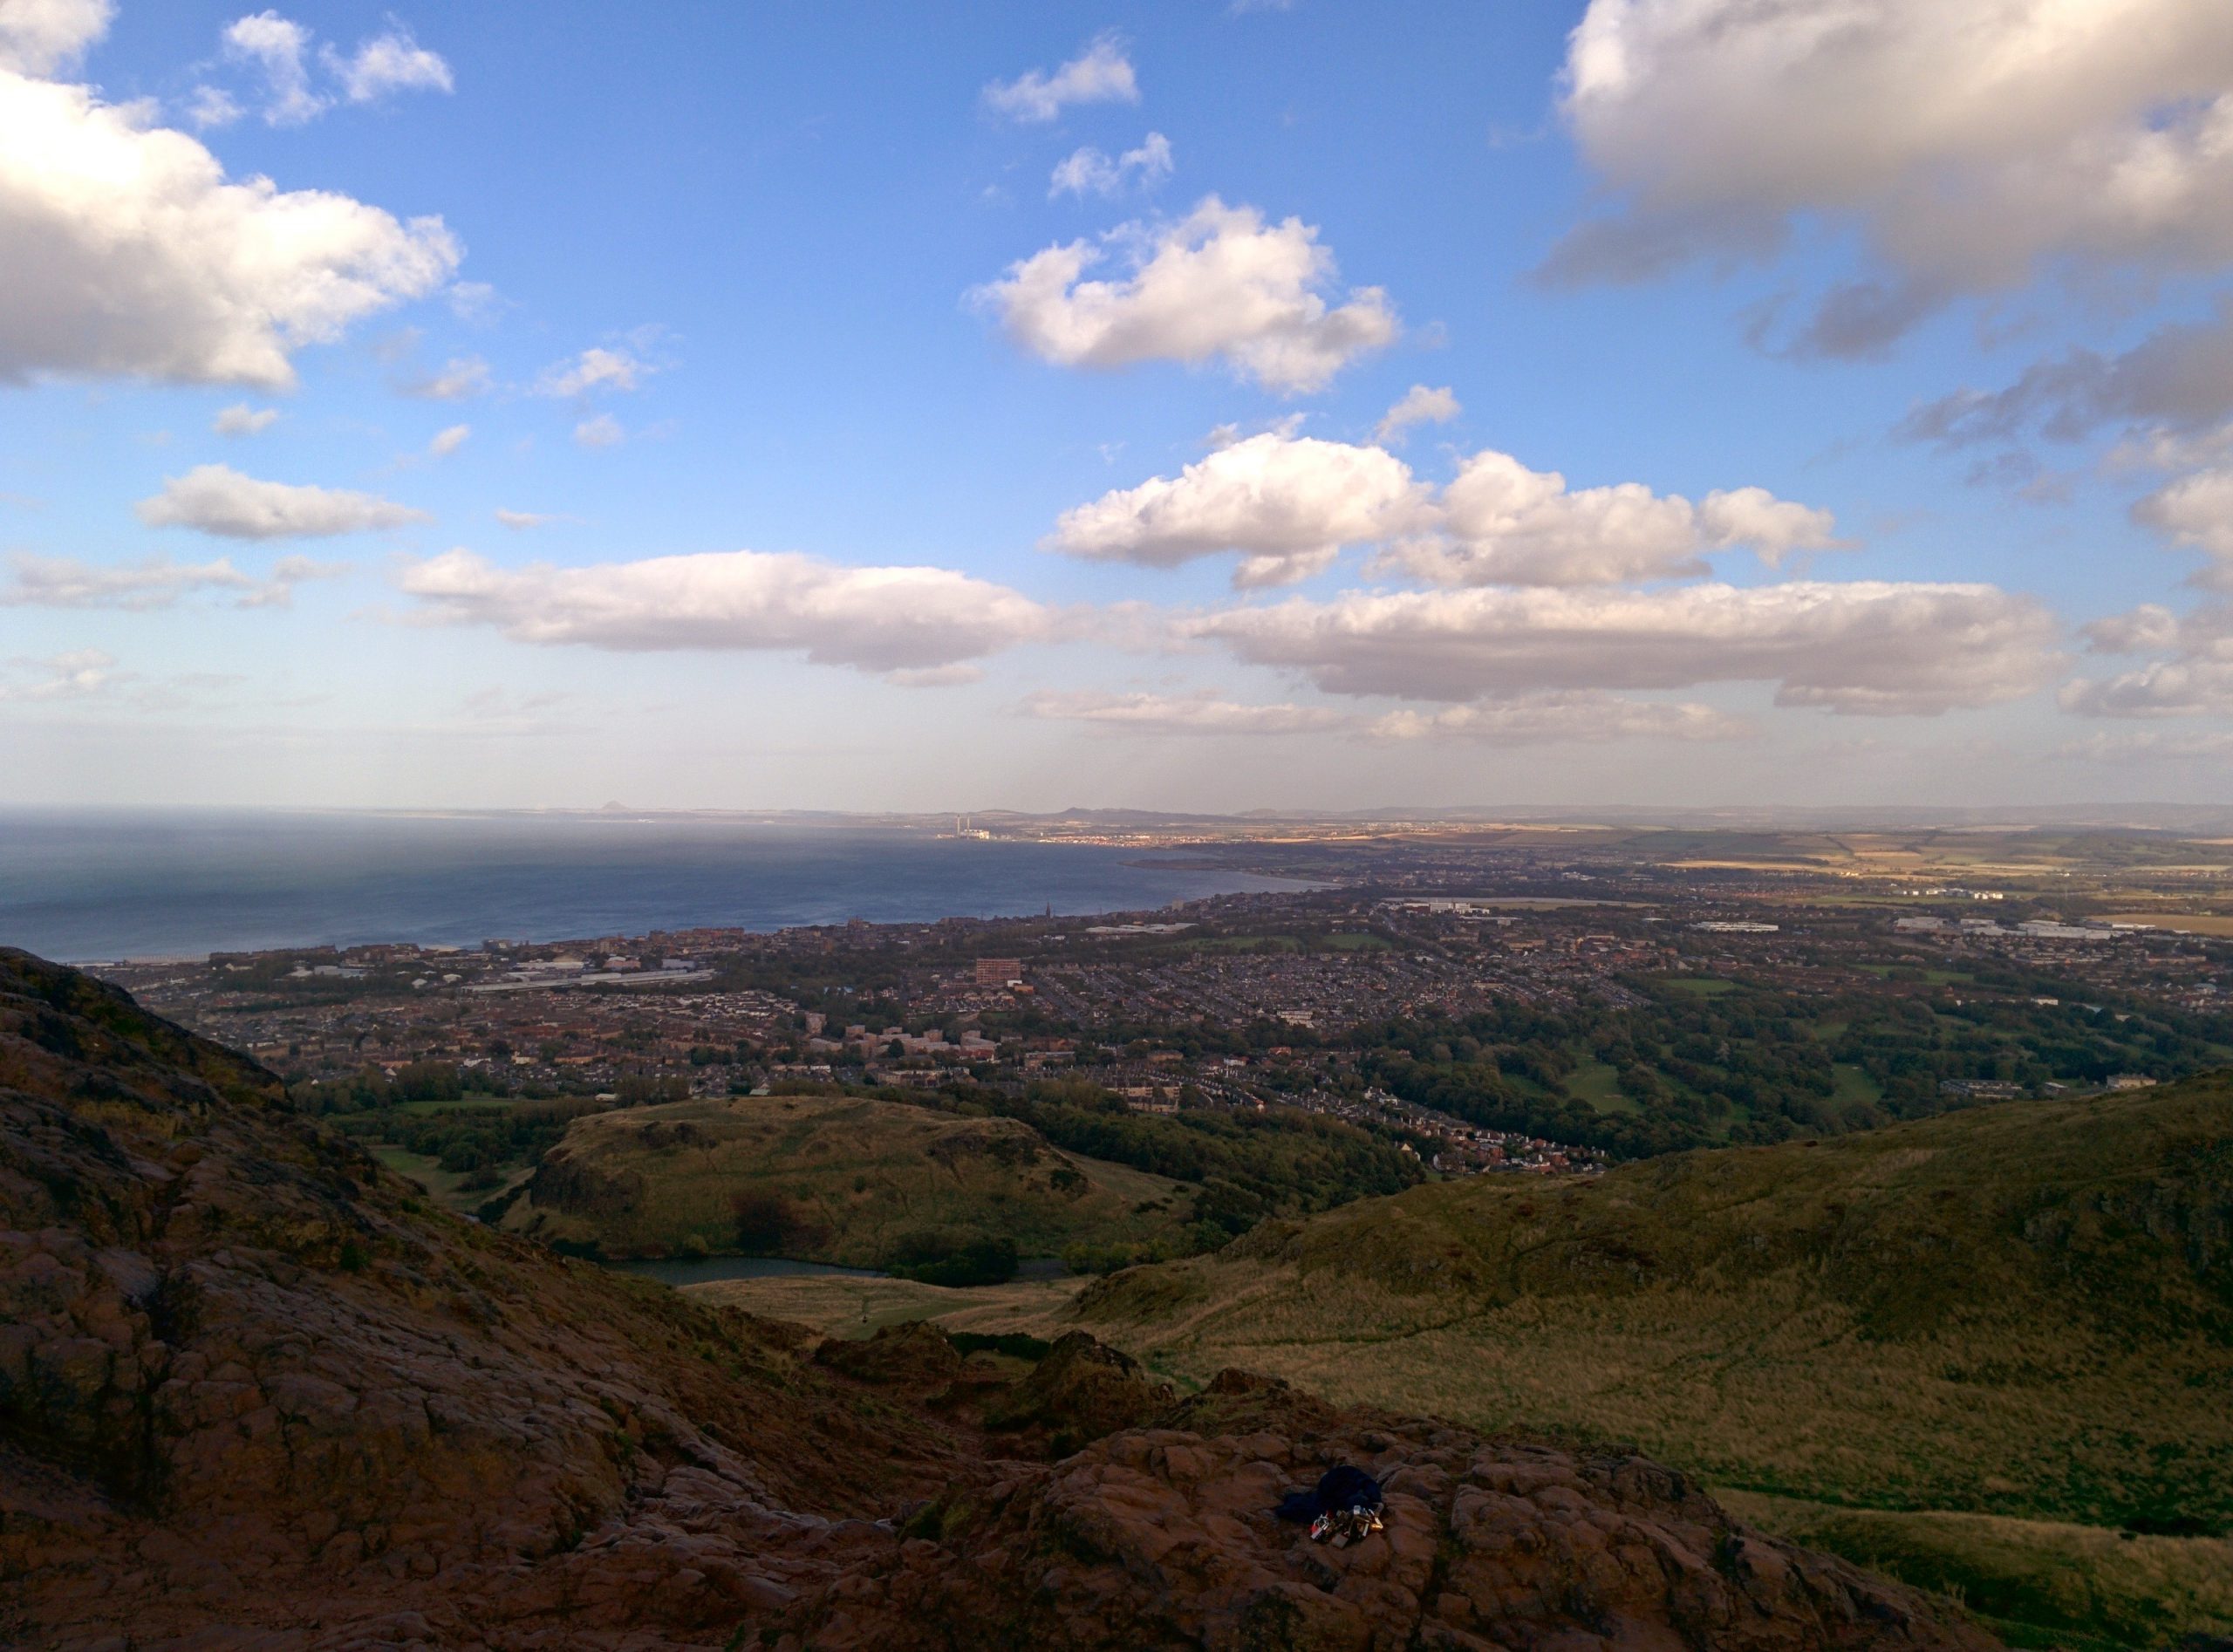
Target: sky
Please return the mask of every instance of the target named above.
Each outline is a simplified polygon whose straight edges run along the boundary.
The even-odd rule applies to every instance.
[[[509,3],[447,7],[0,0],[0,802],[41,804],[1219,810],[1517,804],[2011,804],[2233,801],[2233,10],[2218,0],[1587,0],[1105,3]]]

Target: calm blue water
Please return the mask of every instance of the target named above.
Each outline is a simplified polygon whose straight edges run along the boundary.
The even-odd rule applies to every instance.
[[[297,945],[393,941],[470,945],[491,938],[545,941],[707,925],[765,930],[847,920],[921,921],[947,917],[1140,911],[1215,893],[1298,887],[1275,879],[1164,864],[1127,850],[946,840],[895,829],[604,817],[406,816],[335,814],[0,810],[0,941],[67,962],[180,956]]]

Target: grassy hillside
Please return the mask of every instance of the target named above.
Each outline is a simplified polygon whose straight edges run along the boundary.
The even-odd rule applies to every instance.
[[[1179,1243],[1192,1210],[1192,1191],[1164,1178],[1056,1150],[1027,1125],[1008,1118],[966,1117],[861,1096],[778,1096],[748,1099],[695,1101],[594,1115],[574,1122],[503,1219],[505,1227],[550,1240],[596,1244],[605,1255],[630,1256],[763,1251],[853,1266],[883,1266],[906,1254],[911,1239],[927,1233],[1005,1235],[1024,1256],[1057,1252],[1068,1244]]]
[[[2029,1521],[1974,1513],[1854,1509],[1724,1490],[1717,1498],[1741,1519],[1790,1540],[1827,1550],[1917,1586],[1954,1596],[2015,1646],[2052,1646],[2063,1652],[2117,1652],[2174,1643],[2188,1635],[2222,1635],[2233,1627],[2233,1540],[2141,1535],[2074,1524]]]
[[[2204,1539],[2233,1532],[2233,1082],[2221,1075],[2154,1089],[2072,1102],[2014,1103],[1820,1143],[1690,1153],[1627,1167],[1591,1184],[1444,1183],[1299,1222],[1269,1223],[1213,1256],[1120,1273],[1082,1294],[1075,1314],[1162,1370],[1198,1380],[1228,1364],[1280,1373],[1336,1400],[1431,1409],[1476,1425],[1632,1441],[1725,1487],[1887,1516],[1932,1511]],[[1897,1527],[1960,1574],[1941,1533]],[[2229,1628],[2223,1599],[2205,1611],[2195,1594],[2179,1613]],[[1895,1550],[1881,1523],[1847,1545]],[[1807,1539],[1836,1545],[1841,1529],[1815,1522]]]
[[[1021,1279],[1000,1285],[955,1289],[895,1278],[828,1274],[796,1274],[708,1281],[680,1287],[683,1295],[703,1304],[734,1307],[761,1318],[808,1326],[821,1335],[858,1340],[891,1326],[928,1321],[953,1334],[995,1335],[1018,1333],[1049,1341],[1061,1331],[1057,1322],[1076,1293],[1090,1282],[1081,1277]]]

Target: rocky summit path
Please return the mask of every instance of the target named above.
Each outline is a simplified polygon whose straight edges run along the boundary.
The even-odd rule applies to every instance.
[[[1088,1647],[1260,1649],[1990,1649],[1994,1642],[1907,1591],[1745,1530],[1683,1477],[1639,1457],[1579,1456],[1417,1420],[1333,1410],[1285,1385],[1232,1371],[1189,1400],[1082,1334],[1034,1362],[959,1349],[925,1326],[840,1344],[587,1266],[437,1212],[355,1148],[293,1113],[271,1075],[76,973],[0,951],[0,1645],[62,1649],[596,1648],[968,1649]],[[1349,1549],[1322,1547],[1268,1513],[1280,1494],[1339,1461],[1366,1466],[1388,1486],[1386,1530]]]

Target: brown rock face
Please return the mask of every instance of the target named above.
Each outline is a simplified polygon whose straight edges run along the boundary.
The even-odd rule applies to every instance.
[[[1535,1652],[1676,1652],[1684,1649],[1981,1649],[1995,1642],[1929,1615],[1915,1599],[1843,1565],[1750,1534],[1681,1476],[1639,1457],[1585,1457],[1538,1446],[1489,1440],[1429,1422],[1335,1412],[1275,1382],[1228,1371],[1205,1396],[1168,1410],[1160,1426],[1126,1430],[1062,1461],[982,1487],[959,1488],[912,1521],[895,1553],[877,1555],[787,1618],[778,1646],[909,1651],[962,1646],[1367,1649],[1500,1648]],[[1367,1468],[1386,1486],[1385,1531],[1344,1550],[1319,1545],[1269,1513],[1281,1495],[1339,1462]]]
[[[1281,1386],[1235,1376],[1182,1404],[1131,1362],[1084,1337],[1066,1339],[1021,1382],[921,1328],[815,1354],[805,1332],[720,1312],[425,1209],[410,1186],[288,1108],[274,1081],[251,1062],[185,1034],[77,973],[0,951],[0,1645],[49,1648],[695,1647],[1058,1647],[1988,1648],[1902,1591],[1741,1530],[1679,1477],[1637,1459],[1581,1459],[1416,1422],[1335,1412]],[[1369,1467],[1390,1486],[1388,1531],[1346,1552],[1319,1548],[1267,1514],[1280,1492],[1339,1459]]]
[[[884,1386],[903,1386],[925,1396],[946,1387],[959,1372],[963,1360],[946,1336],[928,1323],[918,1322],[885,1328],[864,1341],[828,1340],[816,1349],[816,1358],[818,1364],[858,1380]]]
[[[1134,1359],[1082,1332],[1072,1332],[1057,1341],[1026,1378],[988,1414],[988,1422],[1000,1430],[1043,1430],[1055,1451],[1063,1452],[1118,1430],[1154,1422],[1178,1397],[1170,1385],[1151,1377]]]
[[[0,1645],[92,1644],[127,1624],[142,1645],[212,1622],[301,1628],[407,1602],[440,1632],[562,1614],[569,1624],[720,1629],[811,1586],[827,1566],[791,1558],[807,1543],[945,1484],[950,1445],[930,1429],[811,1379],[793,1355],[799,1333],[693,1307],[664,1288],[614,1276],[421,1208],[412,1190],[346,1143],[291,1115],[267,1073],[141,1014],[121,994],[17,953],[0,959]]]

